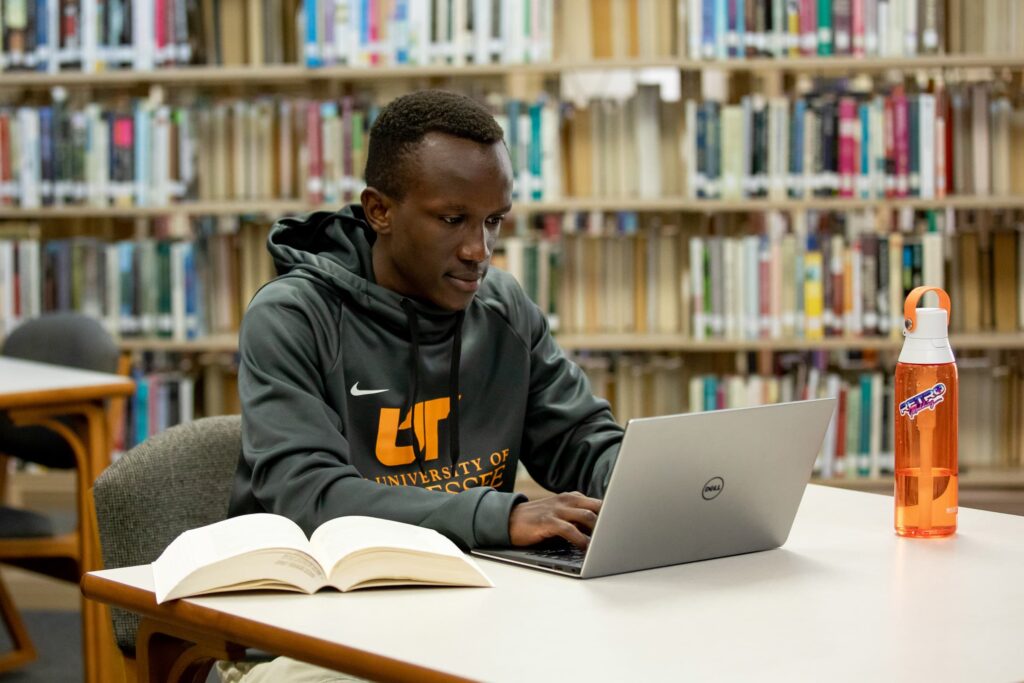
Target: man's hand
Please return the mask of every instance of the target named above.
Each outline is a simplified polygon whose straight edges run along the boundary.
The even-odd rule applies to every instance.
[[[560,494],[539,500],[522,503],[513,507],[509,519],[509,533],[512,546],[521,546],[532,545],[549,538],[560,537],[581,548],[587,547],[602,504],[601,500],[587,497],[578,492]]]

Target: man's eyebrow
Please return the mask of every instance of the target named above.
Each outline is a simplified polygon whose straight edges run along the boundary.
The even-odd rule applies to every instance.
[[[452,203],[443,205],[439,211],[458,213],[465,213],[469,211],[469,207],[463,204]],[[512,205],[507,203],[503,208],[490,212],[490,215],[497,214],[502,214],[509,213],[512,209]]]

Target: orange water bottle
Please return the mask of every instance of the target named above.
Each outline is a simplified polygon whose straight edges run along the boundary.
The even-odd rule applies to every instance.
[[[948,323],[951,306],[948,294],[939,287],[916,287],[905,300],[905,339],[895,373],[895,528],[898,535],[913,537],[938,537],[952,535],[957,527],[958,497],[957,427],[958,421],[958,376],[954,357],[948,341]],[[928,291],[935,291],[939,300],[940,308],[916,308],[919,299]]]

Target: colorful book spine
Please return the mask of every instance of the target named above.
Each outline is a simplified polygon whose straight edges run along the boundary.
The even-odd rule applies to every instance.
[[[834,49],[833,0],[818,0],[817,11],[817,54],[824,56],[833,55]]]

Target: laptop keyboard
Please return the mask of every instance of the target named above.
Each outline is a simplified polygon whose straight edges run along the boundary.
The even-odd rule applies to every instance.
[[[527,550],[526,554],[532,557],[536,557],[546,559],[554,559],[574,563],[582,563],[585,555],[585,551],[575,546],[567,545],[553,548],[549,547],[538,548]]]

